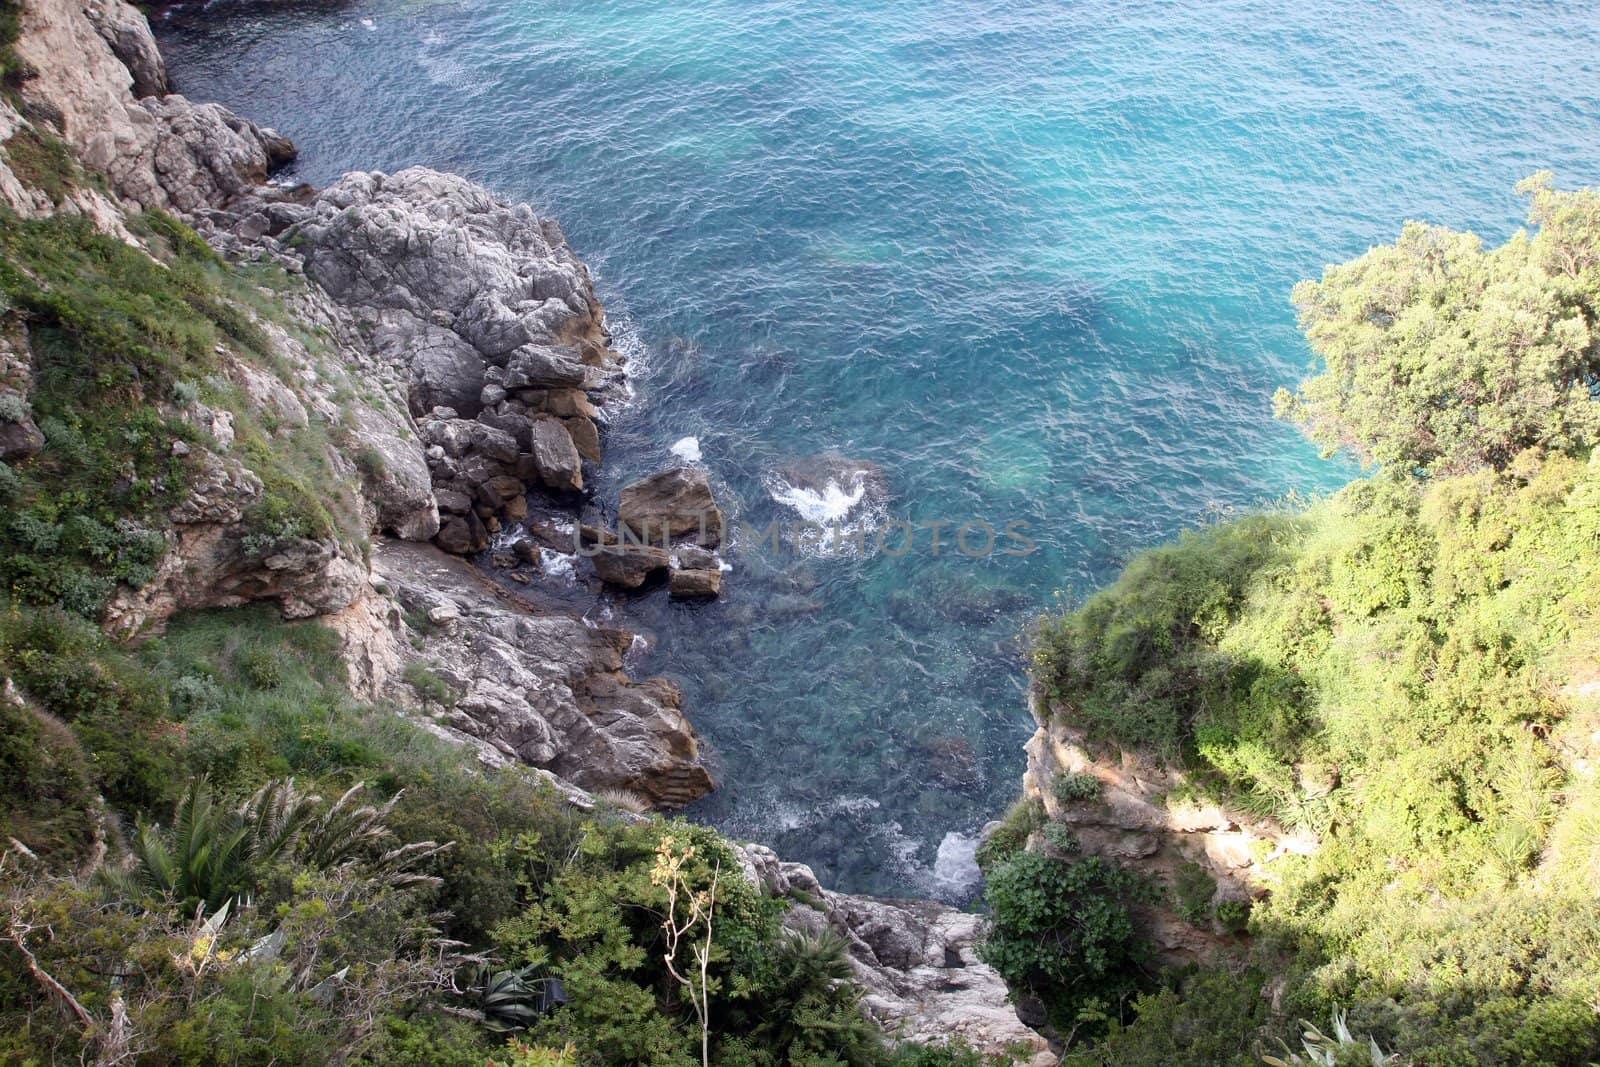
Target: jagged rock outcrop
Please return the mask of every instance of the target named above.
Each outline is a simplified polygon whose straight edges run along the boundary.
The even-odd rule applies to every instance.
[[[867,991],[864,1003],[870,1014],[889,1031],[907,1038],[936,1043],[959,1038],[985,1053],[1019,1053],[1027,1067],[1046,1067],[1057,1062],[1043,1038],[1021,1022],[1007,999],[1007,988],[1000,975],[976,956],[983,918],[931,901],[890,900],[837,893],[824,889],[806,865],[782,862],[772,850],[760,845],[741,845],[739,850],[744,876],[770,896],[789,901],[783,924],[794,931],[813,933],[827,926],[848,941],[854,975]]]
[[[168,95],[169,80],[165,62],[159,51],[146,18],[131,5],[113,0],[90,0],[84,6],[85,13],[118,60],[127,68],[132,80],[131,91],[136,98]]]
[[[321,192],[298,198],[266,193],[242,199],[203,220],[208,234],[235,254],[268,255],[311,278],[363,328],[368,348],[401,375],[411,413],[421,421],[430,477],[444,517],[437,532],[437,544],[460,555],[481,551],[502,525],[527,515],[527,489],[569,495],[584,487],[583,463],[601,458],[597,419],[621,372],[621,357],[611,350],[588,272],[572,253],[556,223],[538,218],[526,205],[509,205],[465,179],[421,167],[393,174],[353,173]]]
[[[88,13],[76,0],[30,0],[21,7],[21,35],[14,48],[25,69],[20,91],[28,109],[75,150],[83,165],[102,174],[114,194],[141,207],[189,212],[224,203],[264,182],[270,168],[292,156],[292,144],[215,104],[196,104],[179,95],[134,97],[133,88],[157,88],[164,72],[144,17],[122,0],[98,0]],[[118,54],[129,56],[138,73],[131,71]],[[119,42],[116,52],[107,38]]]
[[[1023,795],[1040,803],[1048,817],[1069,827],[1084,853],[1130,865],[1165,888],[1167,900],[1176,899],[1179,874],[1193,864],[1216,882],[1215,901],[1247,901],[1264,895],[1272,885],[1271,863],[1281,856],[1311,852],[1318,842],[1311,835],[1290,833],[1275,824],[1215,805],[1167,800],[1184,782],[1183,772],[1143,752],[1103,749],[1090,745],[1065,708],[1047,709],[1036,692],[1030,698],[1030,709],[1039,728],[1025,746],[1028,760]],[[1144,910],[1145,928],[1166,964],[1180,966],[1225,958],[1238,941],[1216,923],[1188,923],[1169,906],[1153,906]],[[1063,799],[1056,783],[1065,775],[1091,775],[1100,782],[1099,796],[1077,800]],[[1050,847],[1041,840],[1030,847]]]
[[[724,533],[724,519],[705,472],[695,467],[680,466],[664,470],[626,486],[622,491],[618,507],[618,520],[642,540],[659,546],[680,538],[710,550],[720,546]]]
[[[374,552],[374,571],[417,624],[411,629],[421,648],[405,643],[405,655],[424,664],[456,693],[448,706],[436,708],[436,723],[452,732],[483,742],[509,757],[549,770],[585,789],[627,788],[660,806],[679,807],[711,790],[713,782],[699,760],[696,738],[680,708],[682,694],[666,679],[631,680],[623,670],[623,658],[634,638],[624,630],[591,626],[568,615],[535,615],[505,597],[467,564],[426,546],[389,543]]]

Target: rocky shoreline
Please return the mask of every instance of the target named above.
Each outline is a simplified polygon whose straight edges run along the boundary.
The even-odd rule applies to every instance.
[[[665,580],[675,597],[717,595],[723,520],[703,474],[681,466],[623,490],[617,533],[602,530],[583,495],[585,465],[602,461],[605,411],[623,386],[625,362],[612,348],[588,272],[555,224],[462,178],[418,167],[390,174],[353,173],[323,190],[269,185],[268,172],[294,155],[290,141],[218,106],[167,94],[170,80],[143,15],[121,0],[28,0],[14,50],[23,67],[14,103],[0,101],[0,141],[29,136],[62,142],[93,180],[40,189],[20,165],[0,164],[0,201],[24,218],[67,213],[138,246],[137,212],[163,210],[187,222],[229,261],[260,264],[306,282],[272,291],[298,328],[264,330],[276,374],[233,359],[218,369],[266,425],[328,434],[327,463],[354,487],[350,528],[314,536],[302,530],[263,542],[247,522],[271,492],[235,439],[233,416],[198,403],[184,413],[202,440],[182,457],[195,476],[188,497],[167,513],[166,550],[148,583],[119,592],[104,622],[129,636],[157,632],[175,612],[272,600],[288,618],[317,619],[337,630],[356,690],[397,699],[429,730],[471,747],[485,763],[517,761],[542,770],[580,805],[593,790],[626,790],[650,806],[679,807],[714,788],[676,687],[667,678],[632,679],[623,666],[634,635],[509,597],[463,559],[502,544],[531,568],[570,529],[572,559],[590,556],[597,577],[624,590]],[[998,976],[974,956],[978,919],[929,902],[887,902],[826,892],[806,869],[752,845],[748,875],[769,894],[797,901],[786,920],[799,930],[826,924],[846,935],[872,1010],[884,1025],[924,1039],[961,1035],[983,1049],[1021,1048],[1039,1064],[1052,1061],[1042,1040],[1015,1017]],[[26,395],[25,358],[8,383]],[[419,669],[438,682],[438,693],[417,685]]]

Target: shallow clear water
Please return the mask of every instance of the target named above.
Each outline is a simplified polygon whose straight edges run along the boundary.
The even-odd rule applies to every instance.
[[[644,668],[678,676],[726,784],[696,812],[735,833],[762,839],[848,890],[960,892],[964,843],[1016,793],[1027,732],[1016,634],[1060,590],[1076,596],[1109,579],[1126,555],[1222,508],[1334,485],[1348,476],[1270,418],[1270,391],[1299,377],[1309,360],[1286,299],[1293,281],[1391,236],[1411,216],[1503,237],[1521,217],[1513,183],[1544,166],[1566,184],[1600,183],[1600,7],[1575,3],[1065,3],[564,0],[363,0],[178,9],[157,27],[182,92],[220,101],[295,138],[302,152],[295,176],[324,184],[345,170],[427,164],[462,172],[557,217],[595,272],[613,324],[642,367],[638,405],[614,421],[600,495],[669,459],[668,446],[692,434],[738,520],[795,517],[776,474],[793,459],[833,451],[880,467],[887,497],[868,519],[1025,521],[1038,550],[1028,556],[931,554],[927,533],[902,557],[819,558],[736,549],[723,602],[688,608],[654,594],[618,608],[655,642]]]

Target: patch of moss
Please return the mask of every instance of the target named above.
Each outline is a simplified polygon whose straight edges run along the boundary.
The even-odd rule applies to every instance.
[[[32,127],[23,127],[1,145],[8,168],[24,185],[42,192],[58,206],[79,183],[79,170],[69,148],[57,138]]]

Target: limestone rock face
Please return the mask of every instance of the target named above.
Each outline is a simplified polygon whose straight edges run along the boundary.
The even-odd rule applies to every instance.
[[[146,18],[135,8],[121,0],[92,0],[84,6],[84,11],[112,52],[127,68],[132,78],[132,93],[137,98],[168,95],[169,87],[167,70]]]
[[[114,596],[106,611],[107,626],[122,633],[140,633],[160,628],[171,615],[182,610],[236,606],[259,600],[276,600],[288,618],[303,618],[340,611],[356,601],[366,583],[366,569],[352,552],[334,542],[295,538],[256,548],[242,535],[241,524],[262,490],[259,478],[231,458],[203,452],[191,458],[201,465],[188,498],[169,513],[168,550],[153,578],[138,590],[124,587]]]
[[[526,515],[528,488],[575,494],[584,488],[583,461],[599,462],[601,406],[620,378],[620,358],[608,348],[600,306],[587,273],[553,222],[539,219],[526,205],[509,205],[464,178],[415,167],[395,174],[352,173],[324,191],[299,200],[257,194],[210,216],[211,234],[224,246],[270,255],[307,274],[352,318],[370,325],[370,351],[405,380],[409,412],[421,421],[434,495],[470,499],[475,518],[457,510],[437,528],[440,547],[462,554],[480,551],[502,525]]]
[[[357,462],[366,495],[375,506],[378,528],[404,540],[423,541],[433,538],[440,530],[440,519],[427,463],[413,433],[384,419],[370,409],[361,409],[356,413],[353,437],[358,450]]]
[[[1020,1052],[1027,1067],[1046,1067],[1057,1062],[1044,1039],[1021,1022],[1008,1000],[1008,989],[998,973],[977,958],[976,946],[981,936],[982,917],[929,901],[889,900],[835,893],[821,886],[808,866],[783,862],[772,850],[760,845],[742,845],[739,850],[744,876],[769,896],[791,899],[783,925],[801,933],[830,928],[848,942],[854,976],[868,990],[863,1006],[887,1030],[917,1041],[938,1042],[961,1038],[983,1053]]]
[[[34,456],[44,447],[45,439],[33,420],[27,402],[32,383],[32,367],[26,351],[20,351],[9,338],[0,334],[0,399],[10,410],[0,409],[0,461],[13,461]]]
[[[706,548],[714,548],[721,544],[724,531],[724,520],[704,471],[690,467],[676,467],[655,474],[629,485],[622,490],[618,511],[619,519],[642,539],[658,544],[665,540],[682,538]]]
[[[584,789],[627,788],[664,807],[679,807],[711,790],[712,778],[700,763],[696,738],[680,707],[682,695],[667,679],[632,680],[623,672],[623,657],[633,637],[624,631],[586,626],[580,619],[563,615],[534,615],[505,599],[465,563],[425,546],[389,542],[374,554],[374,570],[407,609],[433,619],[427,631],[416,635],[423,647],[407,654],[417,655],[460,694],[451,707],[439,713],[440,729],[476,741],[508,757],[549,770]]]
[[[485,383],[483,357],[452,330],[420,319],[408,313],[390,312],[381,316],[373,337],[374,349],[395,365],[408,367],[410,372],[408,399],[412,415],[420,417],[437,407],[449,408],[466,417],[475,417],[483,406],[480,399]]]
[[[22,34],[14,48],[33,73],[22,85],[22,97],[40,111],[52,115],[59,135],[76,150],[84,165],[103,174],[114,193],[142,207],[165,208],[184,214],[224,203],[265,181],[269,168],[292,154],[292,146],[273,131],[265,130],[215,104],[195,104],[178,95],[149,95],[137,100],[134,91],[160,93],[165,75],[142,15],[120,0],[102,0],[88,9],[73,0],[30,0],[21,11]]]
[[[305,271],[342,304],[403,310],[450,327],[491,362],[503,366],[517,348],[583,336],[599,319],[587,271],[571,252],[555,223],[538,219],[527,205],[508,205],[466,179],[423,168],[411,168],[392,175],[354,172],[319,194],[286,238],[304,251]]]

